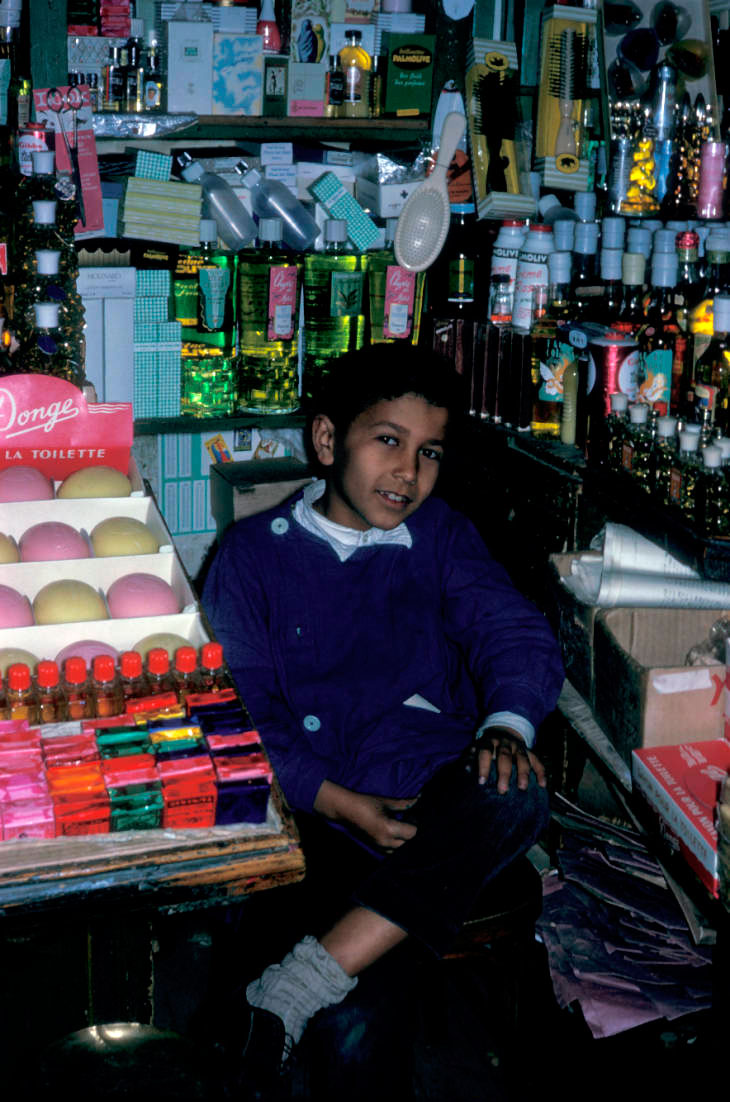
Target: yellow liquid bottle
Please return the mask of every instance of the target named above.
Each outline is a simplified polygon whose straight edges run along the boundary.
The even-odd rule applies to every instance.
[[[350,118],[368,118],[370,113],[370,81],[372,65],[371,57],[361,44],[361,31],[351,30],[346,33],[346,43],[339,52],[339,60],[345,76],[344,100],[341,110],[342,116]]]

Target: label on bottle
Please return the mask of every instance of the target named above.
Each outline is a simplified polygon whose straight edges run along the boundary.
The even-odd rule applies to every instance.
[[[621,457],[621,465],[624,470],[631,471],[633,466],[634,447],[631,443],[626,441],[622,444]]]
[[[146,79],[144,84],[143,101],[144,110],[152,110],[160,108],[162,104],[162,86],[160,81],[153,79]]]
[[[681,470],[675,467],[671,467],[669,482],[669,499],[679,505],[681,498],[681,491],[682,479]]]
[[[695,408],[699,410],[708,410],[710,422],[714,422],[719,390],[717,387],[695,381],[694,386],[694,398]],[[697,420],[703,420],[699,416]]]
[[[474,301],[474,280],[475,264],[473,260],[462,255],[451,260],[448,266],[448,301],[458,303],[470,303]]]
[[[562,402],[564,397],[563,390],[563,381],[566,370],[575,359],[575,351],[570,345],[557,340],[552,339],[547,342],[545,359],[540,359],[540,383],[538,393],[538,400],[550,402]]]
[[[383,332],[384,338],[408,338],[412,330],[415,293],[416,273],[396,265],[387,265],[386,274]]]
[[[297,268],[293,265],[276,265],[271,267],[269,277],[268,322],[267,339],[272,341],[293,339],[295,322],[295,314],[297,306]]]
[[[531,328],[532,320],[533,306],[538,288],[547,288],[549,279],[547,261],[547,254],[531,254],[521,253],[517,269],[513,306],[513,327],[519,330],[527,331]]]
[[[509,281],[505,289],[511,297],[514,293],[519,253],[519,248],[504,248],[494,246],[490,270],[490,279],[496,275],[506,275]],[[490,293],[490,310],[493,302],[493,284]]]
[[[641,377],[638,399],[643,402],[655,408],[661,415],[665,415],[669,408],[673,358],[673,349],[667,348],[646,352],[642,355]]]
[[[331,275],[330,294],[330,317],[336,317],[358,315],[362,313],[364,278],[363,272],[343,272],[333,271]]]

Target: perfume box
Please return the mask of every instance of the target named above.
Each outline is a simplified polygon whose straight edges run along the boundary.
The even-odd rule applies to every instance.
[[[328,65],[321,63],[304,63],[291,61],[289,67],[288,114],[292,117],[324,117],[325,79]]]
[[[172,20],[166,24],[168,40],[168,75],[167,108],[169,112],[212,114],[213,37],[214,31],[212,22],[202,20],[197,22]]]
[[[392,116],[417,116],[430,114],[431,102],[435,37],[428,34],[399,34],[391,32],[383,36],[383,52],[385,56],[385,67],[384,114]]]
[[[264,57],[263,90],[263,114],[267,117],[283,117],[287,115],[288,96],[289,58],[283,55],[268,55]]]
[[[261,36],[222,32],[215,32],[213,46],[213,77],[212,94],[214,115],[233,115],[258,116],[262,114],[263,104],[263,80],[264,68]]]

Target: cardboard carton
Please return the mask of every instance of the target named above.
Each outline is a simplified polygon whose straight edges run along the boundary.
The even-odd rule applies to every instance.
[[[729,615],[723,610],[616,608],[603,611],[594,621],[594,708],[597,718],[626,762],[630,764],[632,751],[641,747],[667,746],[718,738],[723,734],[726,666],[688,666],[683,663],[690,648],[706,638],[712,623]]]
[[[210,467],[212,511],[216,521],[218,535],[222,534],[234,521],[280,504],[312,479],[307,466],[292,458],[281,458],[216,464]]]

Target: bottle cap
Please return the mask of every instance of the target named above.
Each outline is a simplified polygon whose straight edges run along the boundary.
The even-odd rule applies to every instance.
[[[548,259],[548,265],[549,277],[551,285],[564,284],[570,284],[572,259],[571,253],[566,251],[557,251],[549,254]]]
[[[152,648],[147,655],[147,667],[149,672],[156,675],[162,675],[168,673],[170,666],[169,656],[166,648]]]
[[[59,304],[51,302],[34,303],[35,322],[36,328],[55,328],[58,326]]]
[[[602,248],[600,255],[600,272],[601,278],[605,281],[616,281],[621,280],[622,272],[622,263],[623,253],[621,249],[615,248]]]
[[[7,674],[7,680],[8,688],[15,691],[22,691],[28,689],[31,683],[30,670],[28,666],[24,663],[14,663],[8,667]]]
[[[33,208],[34,223],[41,225],[51,225],[55,224],[57,202],[54,200],[34,200],[32,204]]]
[[[38,664],[36,670],[36,676],[37,684],[43,688],[53,688],[59,684],[59,672],[57,662],[48,660],[41,660]]]
[[[94,656],[92,663],[92,671],[94,680],[102,683],[113,682],[115,675],[115,662],[113,656],[106,654]]]
[[[649,230],[653,236],[656,231],[664,228],[660,219],[646,219],[641,221],[641,224],[644,228]]]
[[[217,244],[218,238],[218,231],[216,219],[200,219],[199,234],[201,243],[212,243]]]
[[[726,252],[730,251],[730,232],[722,228],[713,228],[710,232],[706,239],[706,243],[705,247],[707,252]]]
[[[221,644],[216,642],[211,642],[203,645],[201,652],[201,664],[204,668],[214,670],[222,666],[223,662],[223,649]]]
[[[611,411],[614,413],[626,413],[628,406],[628,397],[625,393],[619,392],[610,393],[610,399]]]
[[[716,295],[713,304],[713,331],[715,334],[720,333],[730,333],[730,295]]]
[[[64,667],[64,675],[67,682],[74,685],[83,683],[86,679],[87,672],[86,669],[86,662],[84,658],[79,656],[73,656],[65,660]]]
[[[60,250],[48,250],[42,249],[35,252],[38,273],[44,275],[54,275],[58,273],[59,267]]]
[[[676,251],[677,245],[677,236],[674,231],[662,228],[655,231],[653,236],[652,243],[654,257],[659,253],[672,253]]]
[[[43,150],[41,151],[33,151],[31,155],[32,159],[32,167],[33,175],[52,175],[55,170],[55,152]]]
[[[697,451],[699,447],[699,433],[693,432],[686,429],[679,434],[680,450],[692,452]]]
[[[574,234],[576,223],[571,220],[565,219],[560,219],[554,223],[553,230],[556,251],[572,251],[574,246]]]
[[[705,467],[714,468],[719,468],[722,464],[722,450],[718,447],[713,445],[709,445],[704,448],[702,455]]]
[[[158,35],[156,29],[153,27],[147,29],[145,36],[147,47],[157,47],[159,43],[158,40]]]
[[[130,679],[140,677],[143,671],[142,661],[142,657],[140,653],[136,651],[125,651],[120,655],[119,664],[122,677]]]
[[[642,227],[631,227],[630,225],[627,236],[627,251],[634,253],[641,253],[648,259],[651,252],[651,231]]]
[[[200,162],[191,160],[185,163],[181,170],[181,174],[184,180],[188,182],[194,182],[198,180],[203,176],[205,171]],[[184,154],[180,156],[190,156]]]
[[[282,239],[283,231],[283,222],[281,218],[275,217],[271,218],[261,218],[258,225],[258,237],[260,241],[274,242],[278,242]]]
[[[660,436],[665,437],[673,437],[676,431],[676,418],[669,416],[663,416],[658,418],[657,423],[657,431]]]
[[[677,282],[679,261],[676,252],[670,253],[659,253],[654,255],[652,266],[651,281],[653,286],[658,287],[674,287]]]
[[[579,218],[583,222],[591,222],[595,219],[596,207],[596,194],[593,190],[586,192],[576,192],[574,196],[574,208]]]
[[[675,241],[677,249],[688,250],[699,250],[700,240],[699,234],[693,230],[687,230],[677,234]]]
[[[685,431],[689,432],[691,435],[699,437],[701,433],[701,426],[696,423],[690,423],[685,426]]]
[[[727,463],[730,458],[730,438],[724,436],[715,438],[714,445],[720,448],[723,460],[723,464]]]
[[[345,242],[347,239],[347,222],[343,219],[327,219],[324,224],[324,236],[325,242]]]
[[[138,38],[144,37],[145,29],[145,24],[143,19],[139,18],[131,18],[130,22],[131,24],[131,37]]]
[[[622,260],[622,280],[625,285],[643,285],[646,263],[646,258],[642,253],[630,252],[624,252]]]
[[[648,420],[649,410],[648,404],[640,403],[636,403],[629,406],[629,416],[631,424],[646,424]]]
[[[175,651],[175,670],[182,673],[193,673],[197,666],[197,655],[194,647],[190,646],[182,646]]]
[[[599,224],[594,221],[592,222],[580,222],[575,225],[574,250],[579,253],[586,255],[594,255],[597,249],[599,233]]]
[[[508,219],[501,222],[501,227],[506,228],[519,228],[520,230],[524,230],[526,225],[524,221],[512,219]]]
[[[680,232],[685,231],[689,228],[687,221],[675,220],[670,220],[666,222],[666,228],[674,231],[675,234]]]
[[[538,203],[538,208],[539,212],[542,217],[547,217],[549,212],[559,209],[562,205],[559,199],[554,194],[547,194],[540,199]]]
[[[619,249],[623,249],[625,234],[625,221],[622,217],[612,216],[607,216],[602,219],[601,225],[602,233],[602,244],[604,248]]]

